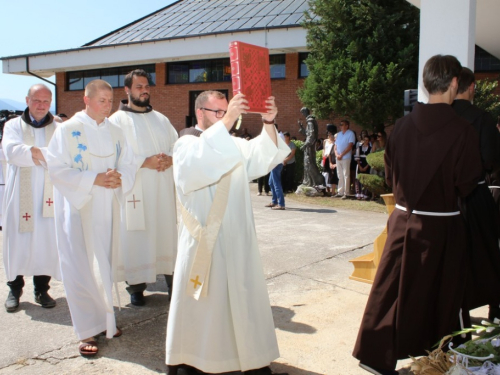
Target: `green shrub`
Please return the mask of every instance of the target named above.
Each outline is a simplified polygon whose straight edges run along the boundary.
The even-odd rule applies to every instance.
[[[498,87],[498,81],[500,77],[494,78],[486,78],[481,80],[477,80],[476,83],[474,98],[474,104],[480,108],[490,113],[496,121],[498,116],[500,116],[500,96],[497,94],[495,92]]]
[[[385,167],[384,158],[385,150],[382,149],[367,155],[367,161],[371,168],[376,171],[376,174],[359,174],[358,177],[359,181],[373,194],[377,196],[381,194],[391,193],[392,191],[390,187],[386,184],[384,175]]]
[[[383,172],[385,168],[384,158],[385,150],[381,149],[367,155],[367,161],[370,166],[380,172]]]
[[[371,193],[377,196],[381,194],[390,193],[390,188],[386,184],[384,178],[377,175],[367,174],[358,174],[358,178],[362,185],[366,187]]]
[[[323,172],[324,170],[322,166],[321,165],[322,160],[323,152],[324,151],[320,150],[316,152],[316,163],[320,172]]]

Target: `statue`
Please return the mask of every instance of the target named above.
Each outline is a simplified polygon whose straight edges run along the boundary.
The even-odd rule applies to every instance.
[[[302,184],[309,187],[313,187],[318,186],[323,187],[324,179],[317,166],[316,161],[316,153],[315,146],[318,136],[318,124],[313,115],[311,115],[309,109],[304,106],[300,111],[305,118],[306,116],[307,124],[306,129],[304,129],[303,124],[298,120],[299,128],[299,133],[305,135],[306,139],[301,149],[304,151],[304,176]]]

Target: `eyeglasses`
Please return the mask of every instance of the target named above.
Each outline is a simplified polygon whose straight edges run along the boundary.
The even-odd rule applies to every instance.
[[[210,111],[215,113],[216,118],[220,118],[224,117],[224,116],[227,112],[228,111],[220,110],[215,110],[202,107],[202,108],[199,109]]]

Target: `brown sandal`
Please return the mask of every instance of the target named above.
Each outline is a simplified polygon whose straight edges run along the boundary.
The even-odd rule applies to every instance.
[[[274,210],[285,210],[285,207],[283,206],[276,205],[270,209]]]
[[[98,352],[98,345],[96,341],[92,340],[91,341],[83,342],[79,345],[79,352],[81,356],[86,357],[90,357],[95,356]],[[96,351],[84,349],[87,347],[90,347],[88,346],[96,347],[97,349]]]
[[[116,338],[120,337],[122,334],[122,332],[120,328],[118,327],[116,327],[116,332],[113,337]],[[101,335],[102,335],[106,336],[107,332],[108,331],[103,331],[102,333],[101,331]]]

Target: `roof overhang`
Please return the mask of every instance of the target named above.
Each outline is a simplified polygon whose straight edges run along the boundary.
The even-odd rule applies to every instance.
[[[498,20],[498,15],[500,15],[500,0],[481,0],[477,1],[476,10],[476,40],[475,44],[479,46],[495,57],[500,59],[500,42],[498,37],[500,34],[500,23]],[[421,0],[406,0],[410,3],[420,8],[421,4]]]
[[[236,40],[269,48],[271,54],[307,51],[306,44],[306,30],[301,27],[281,28],[243,31],[192,37],[179,38],[110,46],[88,47],[7,57],[3,57],[3,73],[12,74],[28,75],[28,70],[42,77],[49,77],[58,72],[62,72],[98,68],[188,60],[228,57],[229,53],[229,43]]]

